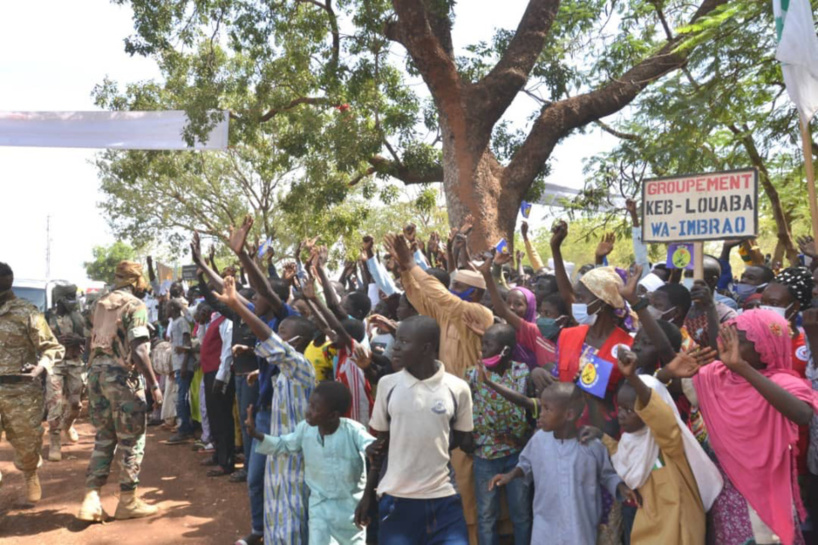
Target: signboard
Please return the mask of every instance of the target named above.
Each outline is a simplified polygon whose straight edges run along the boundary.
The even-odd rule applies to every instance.
[[[699,241],[749,237],[756,236],[758,228],[758,172],[754,169],[698,174],[647,180],[643,184],[643,215],[642,219],[643,241],[657,243]]]
[[[693,243],[673,243],[668,245],[668,250],[667,254],[666,267],[669,268],[693,270],[694,268],[694,261],[693,257],[695,253],[695,248]]]
[[[196,274],[198,267],[194,264],[192,265],[182,265],[182,280],[188,281],[192,280],[196,280],[197,277]]]

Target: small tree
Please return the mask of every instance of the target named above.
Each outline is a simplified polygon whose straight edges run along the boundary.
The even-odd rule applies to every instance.
[[[109,284],[113,283],[114,279],[115,270],[118,263],[124,260],[134,260],[136,253],[133,247],[126,243],[118,241],[108,246],[97,246],[93,248],[93,261],[83,263],[89,278],[95,281],[101,281]]]

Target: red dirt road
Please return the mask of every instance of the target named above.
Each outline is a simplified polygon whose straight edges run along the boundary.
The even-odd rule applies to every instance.
[[[149,427],[145,457],[141,473],[140,496],[162,508],[159,516],[139,520],[111,521],[104,524],[86,524],[75,519],[84,495],[84,476],[93,446],[93,428],[85,419],[75,426],[80,435],[79,444],[63,446],[63,461],[55,463],[44,461],[39,473],[43,491],[43,499],[34,507],[26,507],[23,476],[13,465],[13,450],[7,441],[0,439],[0,469],[3,475],[3,484],[0,488],[0,541],[4,545],[52,544],[59,545],[132,545],[185,543],[229,545],[248,532],[250,524],[249,505],[246,483],[231,483],[224,477],[215,479],[206,477],[207,468],[199,465],[206,455],[193,452],[190,444],[169,446],[163,443],[171,434],[157,427]],[[110,516],[117,506],[118,482],[118,466],[115,460],[109,482],[102,490],[103,507]],[[42,454],[47,456],[47,436]]]

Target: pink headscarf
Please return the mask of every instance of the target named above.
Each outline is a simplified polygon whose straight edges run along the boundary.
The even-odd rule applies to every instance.
[[[720,360],[702,369],[693,379],[712,448],[725,472],[738,490],[767,525],[780,537],[783,543],[792,543],[794,537],[792,473],[792,465],[795,454],[789,450],[797,444],[799,427],[779,412],[746,380],[728,369]],[[745,333],[747,340],[753,343],[766,369],[759,371],[766,377],[818,411],[818,392],[813,391],[808,382],[798,377],[792,369],[792,350],[787,321],[774,312],[765,310],[749,310],[729,322]]]

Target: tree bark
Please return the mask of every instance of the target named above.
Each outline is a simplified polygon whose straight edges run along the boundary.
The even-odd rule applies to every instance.
[[[506,167],[501,166],[489,148],[493,126],[526,82],[539,56],[559,6],[559,0],[530,0],[513,40],[496,66],[481,80],[475,83],[463,80],[458,73],[453,56],[448,16],[428,7],[430,3],[423,0],[392,0],[397,19],[388,23],[384,31],[387,38],[404,45],[431,94],[439,113],[443,153],[443,178],[450,224],[457,227],[470,213],[475,221],[469,244],[476,251],[485,250],[504,237],[511,246],[518,210],[522,200],[559,140],[576,128],[621,110],[652,82],[685,64],[688,52],[676,50],[686,37],[682,36],[670,39],[655,53],[597,90],[544,106],[524,143]],[[707,14],[728,0],[702,0],[692,22]]]

